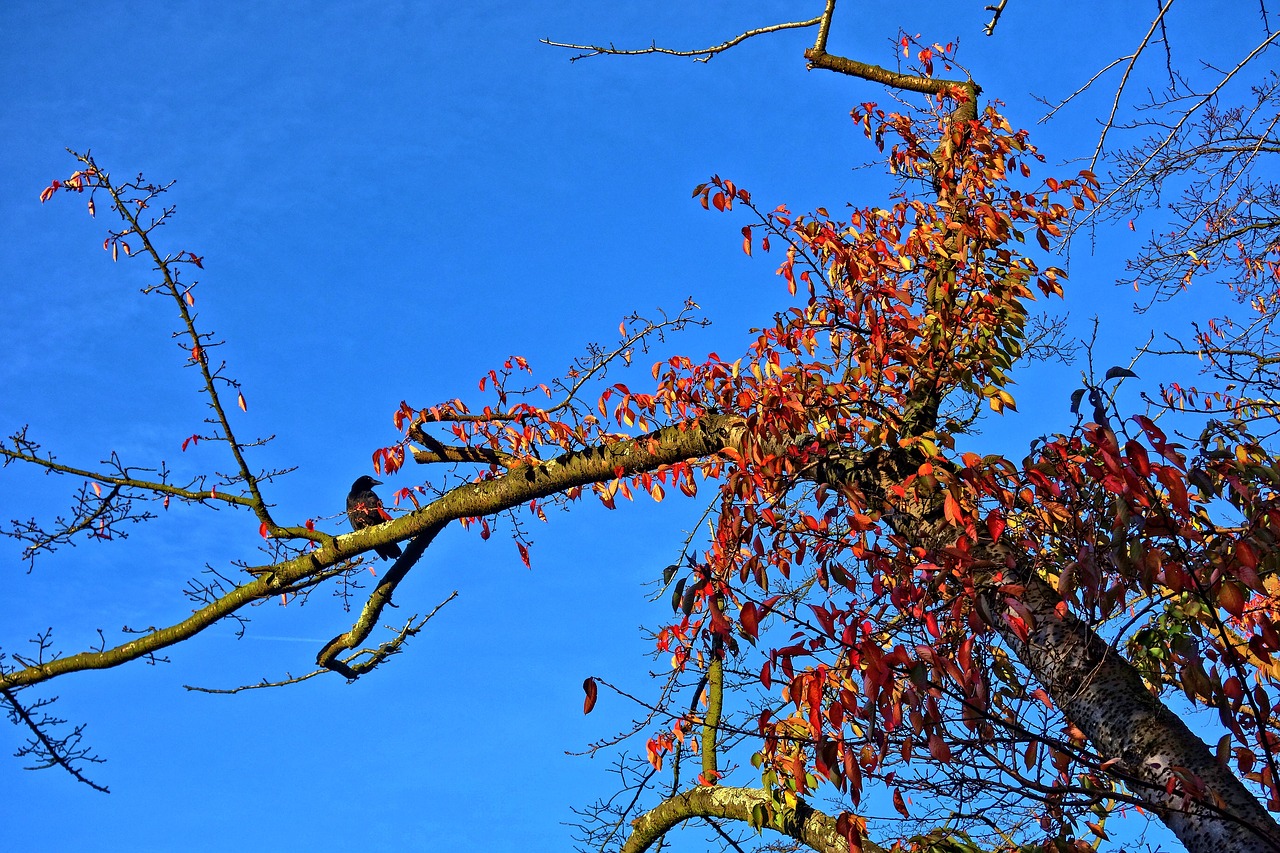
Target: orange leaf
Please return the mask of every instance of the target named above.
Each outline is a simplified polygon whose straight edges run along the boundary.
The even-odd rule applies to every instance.
[[[243,393],[239,393],[237,402],[240,409],[247,412],[247,408],[245,400]]]
[[[594,678],[589,677],[583,681],[583,688],[585,692],[584,709],[584,714],[589,714],[593,709],[596,703],[598,696],[598,690],[596,682]]]

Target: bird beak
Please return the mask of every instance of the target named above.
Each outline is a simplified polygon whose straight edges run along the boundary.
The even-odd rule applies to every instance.
[[[372,483],[375,485],[382,485],[383,483],[384,482],[380,481],[371,478]]]

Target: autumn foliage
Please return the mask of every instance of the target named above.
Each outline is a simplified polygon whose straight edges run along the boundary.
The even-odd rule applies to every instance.
[[[496,514],[509,513],[519,558],[529,566],[532,553],[518,514],[546,521],[548,504],[566,505],[592,494],[608,509],[643,494],[659,501],[672,492],[709,502],[707,539],[689,543],[664,574],[671,612],[655,630],[656,648],[671,665],[644,748],[654,770],[695,749],[704,756],[697,786],[722,786],[731,772],[718,758],[714,739],[733,733],[765,793],[745,818],[752,827],[787,830],[803,798],[835,793],[842,805],[833,825],[852,851],[875,834],[861,813],[873,787],[923,830],[963,804],[965,812],[949,843],[966,844],[984,809],[999,812],[999,834],[1041,850],[1092,850],[1081,837],[1107,838],[1106,820],[1119,809],[1230,813],[1232,795],[1187,762],[1152,767],[1146,756],[1117,749],[1105,710],[1070,704],[1106,660],[1135,685],[1116,700],[1150,709],[1181,702],[1222,730],[1213,756],[1272,810],[1280,809],[1275,656],[1280,650],[1280,583],[1276,579],[1280,468],[1247,419],[1260,405],[1241,402],[1222,419],[1191,419],[1174,407],[1228,407],[1237,399],[1164,388],[1165,409],[1121,411],[1109,390],[1135,373],[1119,367],[1075,396],[1092,404],[1074,427],[1009,456],[978,454],[972,436],[978,421],[1016,408],[1012,377],[1029,350],[1031,302],[1064,296],[1065,273],[1043,260],[1072,218],[1098,202],[1098,180],[1089,172],[1047,178],[1035,147],[971,86],[938,86],[922,116],[862,104],[851,113],[901,184],[887,204],[802,214],[761,204],[733,181],[715,176],[692,193],[704,209],[750,220],[739,228],[745,254],[772,256],[791,305],[763,322],[740,356],[662,357],[641,386],[608,375],[642,356],[664,335],[696,321],[692,302],[675,316],[624,321],[616,347],[594,349],[560,378],[541,382],[525,359],[514,356],[478,380],[482,403],[402,404],[392,415],[400,440],[372,454],[376,472],[399,473],[410,463],[452,467],[489,492],[446,489],[428,477],[396,494],[415,509],[392,525],[401,538],[422,537],[415,561],[441,526],[454,520],[490,539]],[[280,527],[261,509],[261,536],[303,539],[326,571],[361,549],[314,529]],[[1050,630],[1070,633],[1101,656],[1076,673],[1044,639]],[[104,176],[91,164],[40,196],[103,186]],[[263,596],[312,578],[300,563],[261,585]],[[1275,300],[1275,264],[1249,264],[1250,280]],[[112,256],[131,253],[128,230],[107,237]],[[596,707],[601,686],[586,679],[584,712]],[[946,49],[928,48],[926,79]],[[921,834],[902,846],[942,850]],[[688,707],[675,700],[680,685],[694,692]],[[193,331],[191,361],[206,361]],[[720,701],[738,722],[721,725]]]
[[[1272,657],[1279,649],[1273,557],[1280,513],[1271,458],[1238,426],[1210,422],[1196,447],[1182,446],[1149,416],[1095,409],[1093,421],[1037,442],[1025,459],[983,456],[964,450],[965,434],[984,410],[1014,409],[1010,372],[1023,356],[1030,301],[1063,295],[1064,272],[1036,261],[1071,215],[1098,200],[1093,174],[1032,180],[1042,157],[991,105],[964,121],[967,93],[958,89],[935,99],[936,112],[923,120],[864,104],[852,113],[904,184],[892,206],[852,208],[845,220],[759,208],[747,190],[717,176],[693,191],[707,210],[748,209],[742,249],[782,252],[776,272],[796,303],[764,326],[740,359],[672,357],[654,365],[651,391],[610,384],[590,410],[574,398],[546,408],[511,400],[508,379],[529,366],[517,358],[479,382],[497,401],[475,413],[458,401],[396,413],[407,443],[446,423],[454,440],[496,460],[480,478],[500,476],[510,467],[616,440],[622,428],[647,431],[712,415],[733,417],[734,440],[712,457],[683,461],[591,486],[606,506],[644,491],[660,501],[668,486],[694,496],[699,479],[716,482],[714,537],[667,573],[675,619],[657,633],[677,672],[758,645],[760,662],[750,670],[772,701],[754,720],[759,745],[752,760],[779,806],[830,784],[856,809],[871,778],[890,786],[896,809],[909,816],[903,791],[938,790],[984,768],[983,799],[1021,789],[1048,840],[1061,847],[1086,824],[1101,838],[1106,815],[1133,799],[1112,773],[1117,757],[1097,753],[1011,654],[1001,634],[1027,641],[1033,623],[1015,567],[992,559],[993,544],[1022,553],[1061,597],[1059,606],[1122,646],[1157,695],[1173,691],[1216,713],[1227,731],[1216,751],[1274,805],[1278,800]],[[677,714],[647,742],[651,764],[698,737],[698,716]],[[1204,795],[1197,777],[1173,772],[1166,791],[1193,800]],[[404,457],[404,443],[374,455],[387,468]],[[855,847],[863,824],[847,819],[842,825]],[[868,466],[860,475],[823,470],[843,464]]]

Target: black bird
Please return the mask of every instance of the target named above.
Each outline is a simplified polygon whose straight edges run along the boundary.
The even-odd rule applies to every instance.
[[[353,530],[359,530],[390,520],[390,515],[386,512],[380,499],[371,488],[382,483],[366,475],[357,479],[353,484],[346,500],[347,514]],[[384,560],[394,559],[401,555],[401,549],[396,543],[375,546],[376,553]]]

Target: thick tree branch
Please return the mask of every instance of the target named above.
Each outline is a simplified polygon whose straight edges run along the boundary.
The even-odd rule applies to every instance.
[[[814,809],[800,800],[793,810],[780,809],[763,790],[714,786],[698,788],[668,797],[661,804],[633,821],[632,831],[620,853],[643,853],[660,840],[665,833],[683,821],[696,818],[715,818],[754,823],[763,815],[763,827],[792,838],[819,853],[848,853],[850,846],[848,840],[838,832],[836,819]],[[886,849],[868,840],[862,840],[863,853],[887,853]]]
[[[424,536],[423,547],[448,523],[462,518],[487,516],[590,483],[602,482],[686,460],[709,456],[727,445],[742,427],[739,419],[726,415],[714,415],[664,428],[639,437],[566,454],[544,463],[524,465],[498,478],[457,487],[426,506],[397,520],[334,538],[309,553],[281,563],[249,569],[257,578],[233,589],[174,625],[148,632],[124,644],[106,650],[84,652],[0,674],[0,688],[36,684],[72,672],[113,667],[152,654],[194,636],[248,604],[280,594],[332,570],[341,563],[377,546]],[[393,587],[382,587],[388,596]]]

